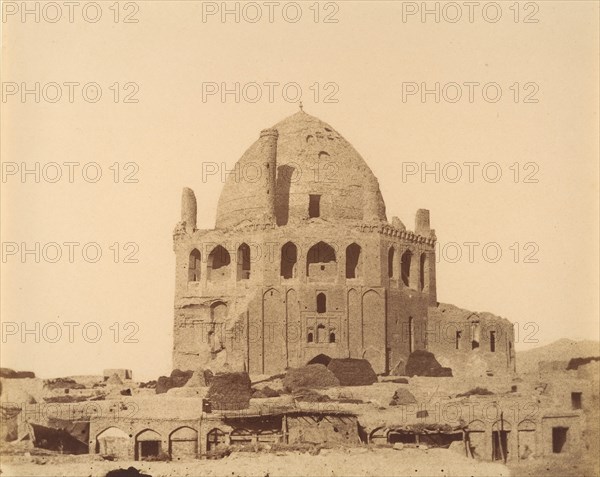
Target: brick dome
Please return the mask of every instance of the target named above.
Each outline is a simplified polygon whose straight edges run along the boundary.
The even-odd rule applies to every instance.
[[[325,122],[304,112],[300,111],[261,133],[261,137],[246,151],[236,165],[237,174],[228,175],[218,203],[216,228],[230,228],[244,223],[272,221],[278,225],[297,224],[307,220],[322,220],[335,223],[344,222],[348,223],[386,221],[385,205],[379,189],[378,181],[364,160],[351,144]],[[271,163],[276,171],[271,180],[273,184],[269,185],[269,167]],[[269,200],[273,201],[270,212],[268,204]]]

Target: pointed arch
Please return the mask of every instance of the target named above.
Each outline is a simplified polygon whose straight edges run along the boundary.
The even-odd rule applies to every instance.
[[[316,299],[316,305],[317,313],[326,313],[327,309],[327,298],[325,293],[321,292],[317,294]]]
[[[188,281],[193,282],[200,281],[201,273],[201,255],[199,251],[195,247],[190,253],[188,263]]]
[[[362,266],[361,247],[357,244],[352,242],[346,249],[346,278],[349,279],[357,278],[361,276],[361,264]]]
[[[306,267],[307,277],[326,279],[334,279],[337,273],[337,267],[336,254],[334,248],[326,242],[320,241],[309,249],[307,256]]]
[[[297,274],[297,270],[298,250],[296,245],[292,242],[288,242],[281,247],[280,270],[280,276],[285,279],[289,279],[296,278]]]
[[[388,263],[387,261],[388,277],[391,278],[395,278],[395,249],[392,245],[388,251]]]
[[[207,277],[210,282],[219,282],[227,280],[230,276],[231,262],[231,258],[229,253],[223,246],[217,245],[211,252],[208,258],[208,262]]]
[[[251,259],[250,248],[247,243],[243,243],[238,247],[237,254],[237,281],[250,279],[251,265]]]
[[[412,256],[412,253],[408,248],[403,254],[401,258],[401,277],[403,282],[405,286],[410,286],[410,276]]]

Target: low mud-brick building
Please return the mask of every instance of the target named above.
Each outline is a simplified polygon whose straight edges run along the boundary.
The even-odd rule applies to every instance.
[[[428,307],[436,307],[435,233],[430,227],[429,210],[418,209],[412,232],[395,216],[389,223],[377,178],[351,144],[325,122],[301,111],[264,130],[226,177],[218,205],[215,229],[197,229],[197,201],[191,188],[183,190],[181,220],[174,230],[174,249],[176,256],[176,275],[173,368],[188,369],[223,365],[257,374],[274,374],[306,363],[321,353],[333,358],[368,358],[377,374],[401,368],[411,351],[426,348]]]

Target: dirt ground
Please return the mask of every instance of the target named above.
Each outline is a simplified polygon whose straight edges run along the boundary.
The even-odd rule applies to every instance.
[[[537,477],[541,476],[548,477],[596,477],[600,475],[600,455],[594,455],[592,452],[579,455],[557,454],[559,455],[548,455],[541,459],[536,459],[523,461],[513,464],[508,464],[512,477]]]
[[[29,476],[34,477],[79,476],[104,477],[109,470],[132,466],[154,477],[183,477],[214,476],[243,477],[287,476],[437,476],[502,477],[511,475],[508,469],[500,464],[469,460],[446,449],[408,449],[396,450],[388,448],[378,449],[363,447],[340,450],[322,450],[319,455],[292,453],[264,454],[246,453],[234,453],[224,459],[214,460],[198,460],[187,462],[110,462],[93,459],[88,456],[61,456],[45,457],[3,456],[2,476]]]

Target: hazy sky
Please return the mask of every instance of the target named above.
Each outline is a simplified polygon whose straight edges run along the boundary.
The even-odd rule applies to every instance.
[[[546,1],[510,9],[514,2],[499,2],[502,17],[494,24],[498,11],[482,2],[470,21],[468,8],[460,1],[462,18],[451,24],[458,12],[440,3],[439,23],[431,15],[407,15],[422,2],[341,2],[326,4],[279,2],[270,23],[268,4],[240,8],[239,24],[233,14],[202,16],[220,7],[220,2],[155,1],[121,4],[118,13],[110,2],[99,2],[101,19],[95,6],[75,9],[70,23],[68,7],[62,2],[62,17],[41,2],[39,23],[33,14],[12,13],[22,2],[5,2],[2,39],[2,236],[4,260],[2,274],[3,366],[34,371],[42,376],[97,373],[108,367],[131,367],[136,377],[148,379],[171,371],[174,274],[172,231],[178,221],[182,186],[193,188],[198,198],[198,228],[212,228],[222,183],[218,174],[202,180],[203,163],[232,166],[262,130],[297,111],[294,82],[301,87],[304,110],[329,123],[355,146],[378,177],[390,220],[397,215],[412,230],[417,208],[428,208],[441,247],[437,267],[438,300],[477,311],[490,311],[518,323],[518,350],[564,338],[598,338],[598,2]],[[234,94],[202,96],[212,86],[232,88],[240,83],[239,103]],[[440,168],[439,183],[434,175],[406,174],[423,164],[429,169]],[[433,91],[439,82],[441,95],[406,94],[424,86]],[[84,260],[81,249],[87,243],[87,258],[93,259],[98,243],[103,255],[95,264]],[[21,257],[23,245],[33,250],[40,243],[40,264],[33,253]],[[39,162],[39,184],[34,173],[21,177],[23,165],[33,171]],[[21,336],[23,325],[32,330],[39,326],[40,344],[35,332]],[[52,264],[57,248],[48,243],[59,243],[63,258]],[[37,81],[40,93],[21,96],[23,87],[35,91]],[[93,82],[103,90],[100,100],[92,102],[96,92]],[[69,242],[75,242],[73,263],[69,263]],[[71,344],[67,322],[76,322]],[[476,242],[473,260],[465,243]],[[467,163],[476,163],[471,183]],[[130,252],[139,263],[123,263]],[[455,183],[456,168],[458,163],[463,176]],[[276,83],[271,103],[268,83]],[[252,24],[259,7],[263,18]],[[492,264],[497,249],[503,256]],[[103,177],[92,182],[99,168]],[[499,169],[503,177],[492,183]],[[103,334],[93,343],[98,328]]]

